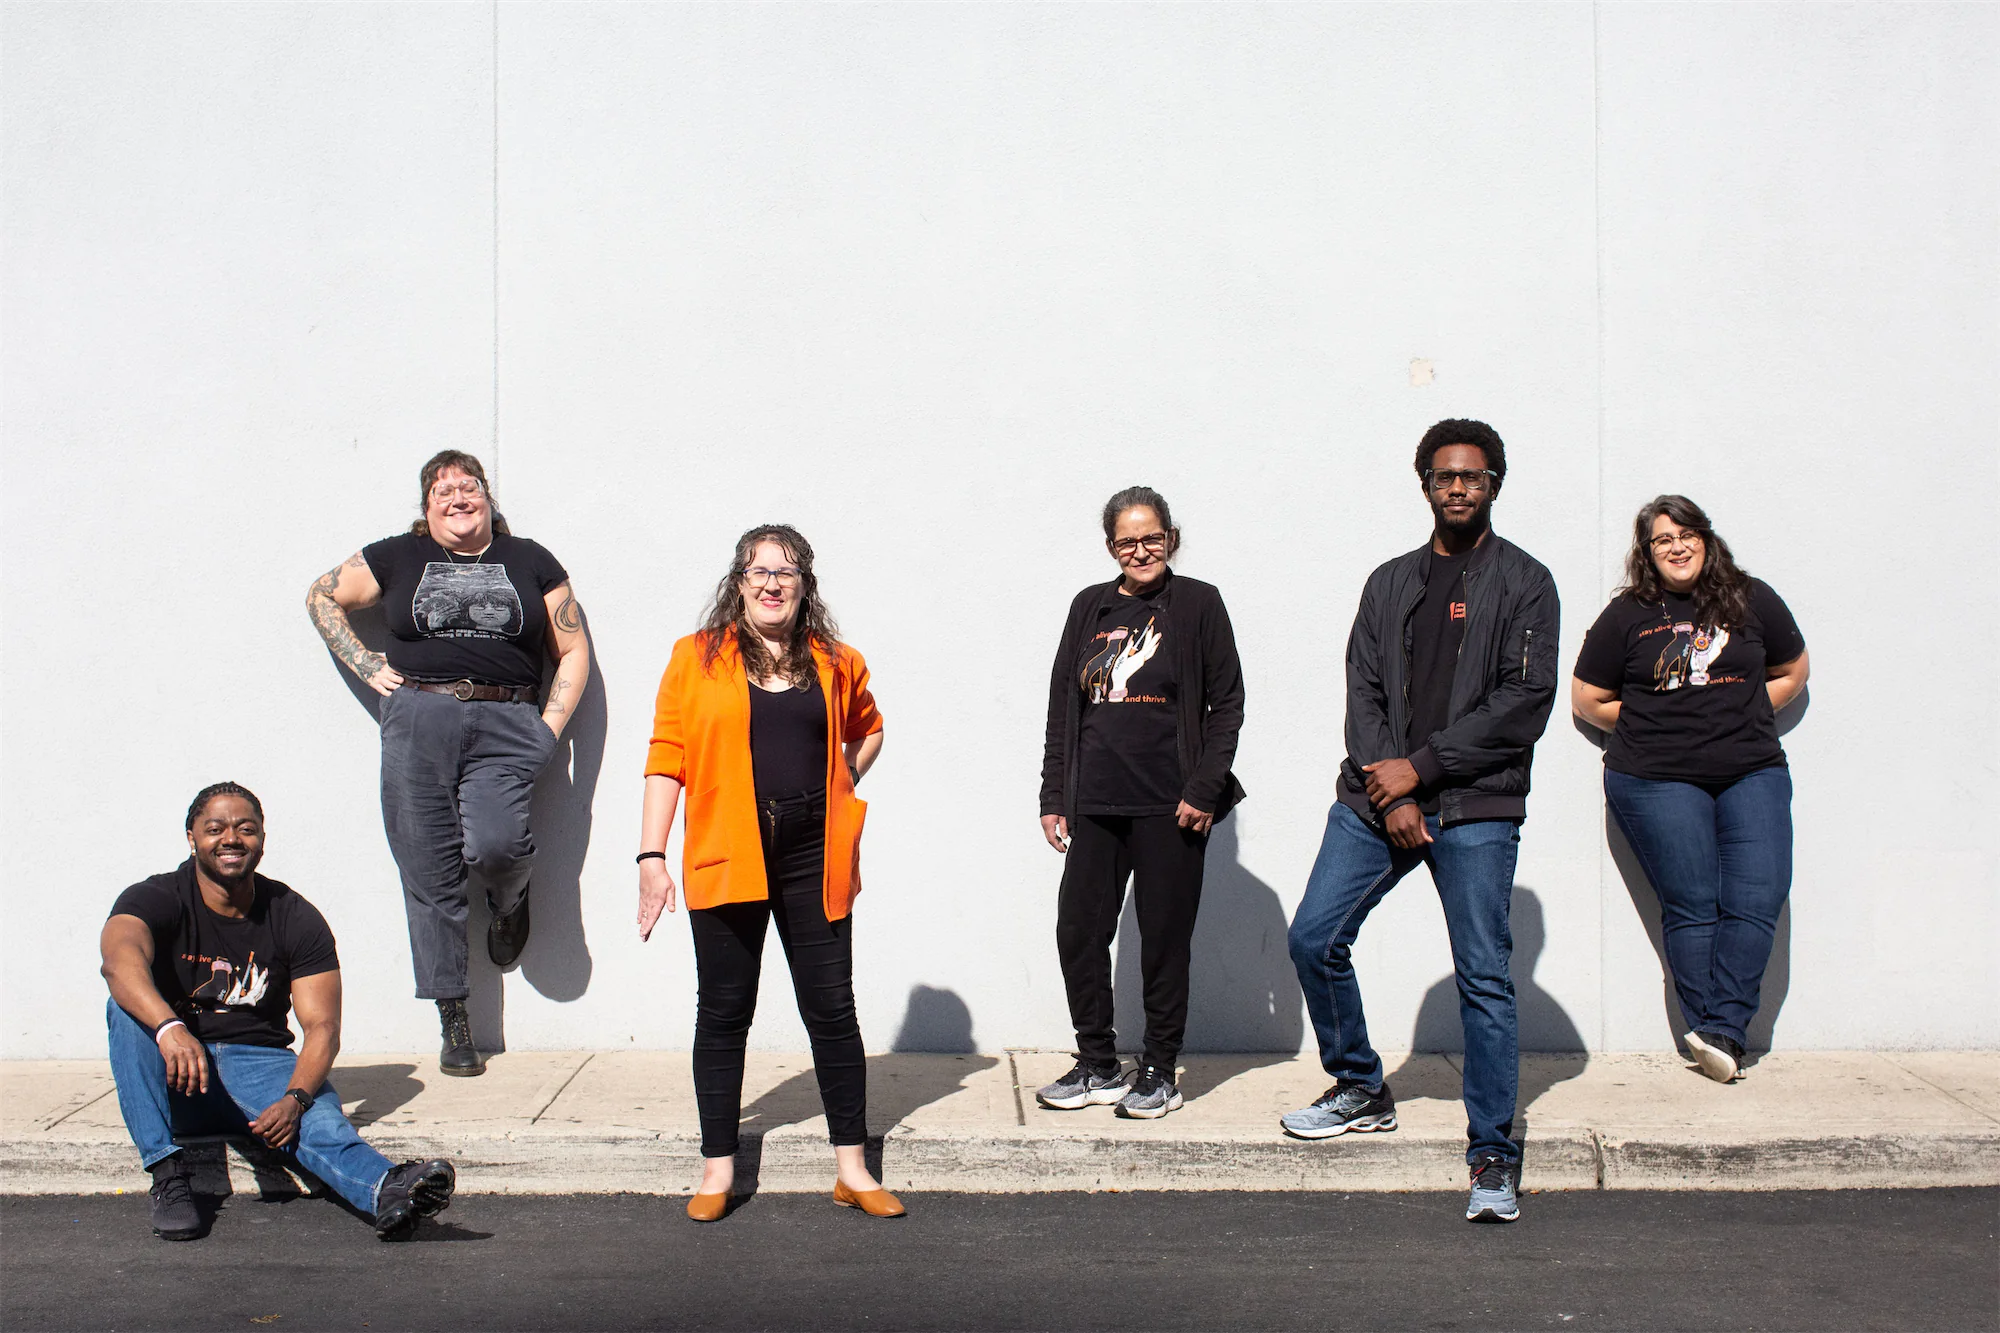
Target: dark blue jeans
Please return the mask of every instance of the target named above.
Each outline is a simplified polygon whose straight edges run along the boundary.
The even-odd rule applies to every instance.
[[[152,1034],[113,1002],[107,1002],[109,1053],[121,1114],[147,1168],[180,1150],[173,1135],[249,1135],[248,1123],[285,1094],[296,1063],[291,1049],[206,1042],[209,1059],[208,1092],[187,1097],[168,1089],[164,1060]],[[319,1178],[355,1208],[373,1215],[378,1187],[393,1164],[361,1139],[344,1113],[338,1096],[330,1082],[322,1086],[311,1109],[302,1115],[290,1152],[307,1171]]]
[[[1397,849],[1344,804],[1335,803],[1303,898],[1290,926],[1288,944],[1318,1041],[1323,1066],[1339,1085],[1378,1089],[1384,1081],[1381,1060],[1369,1041],[1350,951],[1365,917],[1404,876],[1421,864],[1428,864],[1443,906],[1453,956],[1465,1043],[1463,1096],[1468,1118],[1468,1161],[1487,1154],[1518,1162],[1521,1151],[1511,1139],[1518,1086],[1518,1021],[1510,970],[1511,940],[1509,917],[1519,839],[1519,825],[1511,820],[1481,821],[1444,827],[1435,815],[1424,819],[1434,842],[1416,850]]]
[[[1609,808],[1659,898],[1668,964],[1688,1030],[1728,1036],[1740,1045],[1759,1006],[1761,981],[1772,950],[1777,920],[1789,893],[1792,874],[1791,781],[1787,767],[1761,769],[1732,783],[1712,786],[1644,779],[1605,769],[1604,785]]]

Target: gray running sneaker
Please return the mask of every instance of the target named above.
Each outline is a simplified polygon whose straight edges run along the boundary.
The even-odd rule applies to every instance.
[[[1114,1114],[1124,1118],[1155,1119],[1182,1108],[1183,1098],[1169,1073],[1149,1064],[1140,1069],[1131,1088],[1117,1104]]]
[[[1371,1093],[1357,1086],[1330,1088],[1308,1107],[1282,1115],[1280,1122],[1285,1133],[1294,1137],[1311,1140],[1328,1138],[1351,1132],[1394,1131],[1397,1127],[1393,1096],[1386,1082],[1378,1092]]]
[[[1470,1194],[1466,1215],[1467,1221],[1484,1222],[1509,1222],[1519,1219],[1517,1189],[1519,1163],[1512,1163],[1496,1156],[1482,1156],[1472,1164]]]
[[[1070,1071],[1054,1082],[1039,1089],[1035,1096],[1038,1104],[1048,1109],[1073,1110],[1093,1105],[1106,1105],[1118,1102],[1127,1092],[1129,1077],[1120,1066],[1106,1072],[1080,1060]]]

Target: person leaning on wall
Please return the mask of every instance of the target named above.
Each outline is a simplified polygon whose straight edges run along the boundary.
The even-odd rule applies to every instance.
[[[1075,1067],[1036,1093],[1040,1106],[1061,1111],[1113,1103],[1119,1116],[1154,1120],[1182,1107],[1175,1071],[1187,1024],[1192,937],[1201,896],[1208,833],[1245,795],[1231,769],[1244,713],[1244,683],[1230,619],[1217,589],[1169,568],[1181,541],[1166,500],[1151,488],[1135,486],[1115,494],[1101,513],[1106,547],[1121,571],[1116,579],[1084,588],[1071,603],[1051,673],[1040,806],[1043,836],[1066,858],[1057,905],[1057,943],[1078,1047]],[[1125,1072],[1117,1053],[1110,951],[1130,877],[1140,933],[1145,1015],[1144,1050],[1138,1070]]]
[[[1603,776],[1607,804],[1660,900],[1665,953],[1687,1030],[1683,1039],[1695,1066],[1725,1084],[1740,1075],[1747,1036],[1792,876],[1791,780],[1775,717],[1805,687],[1809,664],[1804,640],[1786,604],[1767,584],[1743,571],[1701,507],[1682,495],[1661,495],[1638,511],[1623,584],[1591,627],[1576,662],[1571,692],[1575,715],[1608,735]]]
[[[1396,1128],[1394,1099],[1368,1035],[1351,951],[1366,916],[1406,874],[1425,864],[1440,896],[1453,959],[1465,1047],[1462,1088],[1468,1123],[1469,1222],[1511,1222],[1517,1218],[1521,1146],[1514,1136],[1518,1087],[1518,1015],[1511,973],[1511,896],[1535,744],[1546,727],[1557,690],[1558,592],[1546,567],[1492,530],[1491,512],[1508,472],[1504,444],[1494,428],[1480,421],[1447,418],[1421,438],[1413,463],[1434,522],[1430,541],[1377,567],[1364,586],[1346,652],[1345,759],[1319,851],[1287,938],[1326,1071],[1336,1080],[1313,1104],[1280,1117],[1285,1134],[1315,1140]]]
[[[532,788],[582,695],[589,673],[589,646],[567,572],[545,547],[510,533],[477,457],[449,449],[425,462],[419,477],[420,516],[407,532],[371,544],[318,579],[307,592],[308,611],[333,654],[380,696],[381,790],[385,829],[402,880],[418,997],[436,1001],[442,1032],[440,1070],[467,1077],[485,1072],[467,1016],[469,883],[478,882],[491,910],[487,954],[502,969],[515,965],[529,937],[529,890],[535,849],[529,822]],[[347,613],[380,602],[391,637],[384,655],[367,650],[352,630]],[[544,652],[556,661],[547,701],[538,705]]]
[[[843,642],[821,597],[810,544],[790,526],[767,524],[742,535],[701,630],[676,642],[661,682],[646,767],[639,864],[638,928],[644,940],[677,897],[665,852],[675,812],[686,791],[683,878],[697,968],[698,1000],[692,1066],[702,1139],[703,1175],[686,1211],[697,1222],[717,1222],[728,1210],[739,1132],[746,1043],[755,1008],[767,925],[775,923],[808,1037],[837,1166],[833,1201],[876,1217],[902,1216],[905,1208],[866,1168],[866,1063],[853,994],[853,902],[860,889],[859,842],[867,809],[854,790],[879,753],[884,734],[862,655]]]

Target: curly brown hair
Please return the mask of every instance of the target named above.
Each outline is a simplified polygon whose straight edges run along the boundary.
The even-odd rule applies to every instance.
[[[427,513],[431,489],[442,472],[448,469],[459,470],[477,480],[488,498],[493,530],[496,534],[511,535],[511,531],[500,509],[482,464],[478,458],[463,451],[447,449],[437,453],[424,464],[420,472],[418,515],[410,530],[415,536],[429,533]]]
[[[817,674],[813,653],[814,647],[831,656],[839,647],[838,627],[821,597],[813,566],[814,552],[806,537],[788,524],[765,524],[748,530],[738,539],[730,568],[720,581],[701,628],[701,655],[704,672],[710,672],[725,642],[734,641],[753,680],[780,675],[799,690],[809,689]],[[761,636],[751,631],[745,619],[742,580],[757,545],[764,542],[777,543],[800,572],[800,606],[781,660],[775,661]]]
[[[1704,544],[1704,563],[1692,592],[1697,620],[1704,626],[1739,628],[1747,616],[1751,576],[1736,563],[1727,542],[1717,534],[1704,510],[1692,500],[1679,494],[1662,494],[1640,509],[1635,519],[1633,543],[1626,559],[1625,581],[1614,593],[1652,604],[1664,601],[1664,592],[1650,548],[1655,520],[1664,515],[1681,528],[1697,533]]]

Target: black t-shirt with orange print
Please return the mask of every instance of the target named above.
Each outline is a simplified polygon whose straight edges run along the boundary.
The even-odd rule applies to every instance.
[[[1605,764],[1614,771],[1645,779],[1714,784],[1732,782],[1757,770],[1786,764],[1767,690],[1767,668],[1795,661],[1806,647],[1797,623],[1783,600],[1763,581],[1752,578],[1745,624],[1729,627],[1697,625],[1692,599],[1669,593],[1660,602],[1643,602],[1629,596],[1615,597],[1588,631],[1573,674],[1584,683],[1619,692],[1619,719],[1606,747]]]
[[[1083,701],[1079,732],[1078,813],[1107,816],[1150,816],[1175,814],[1183,788],[1176,721],[1180,686],[1168,637],[1173,631],[1165,588],[1148,595],[1116,596],[1081,649],[1077,670]]]
[[[294,1037],[288,1024],[293,980],[338,969],[335,938],[319,910],[284,884],[256,875],[253,903],[245,918],[224,917],[206,907],[190,859],[175,870],[135,884],[120,894],[109,915],[132,915],[150,927],[154,945],[152,976],[157,989],[194,1036],[205,1042],[274,1047],[289,1047]]]

